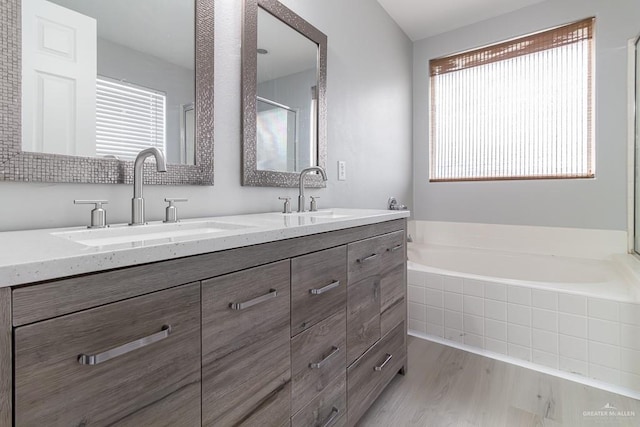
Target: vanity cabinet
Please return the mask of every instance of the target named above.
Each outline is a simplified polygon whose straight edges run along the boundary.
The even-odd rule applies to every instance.
[[[377,223],[221,251],[12,288],[10,301],[7,292],[0,292],[0,320],[10,317],[12,325],[3,322],[13,340],[0,339],[0,353],[8,352],[13,358],[13,424],[17,426],[99,425],[208,426],[353,426],[394,376],[406,367],[406,278],[405,219]]]

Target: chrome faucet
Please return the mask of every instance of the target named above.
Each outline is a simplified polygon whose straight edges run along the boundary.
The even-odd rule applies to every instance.
[[[323,181],[327,181],[327,177],[326,172],[322,167],[317,166],[314,166],[303,169],[300,173],[299,189],[298,204],[298,212],[305,212],[305,207],[304,184],[304,179],[306,175],[310,172],[316,171],[320,173],[322,177]]]
[[[144,162],[147,157],[154,156],[156,161],[156,167],[158,172],[167,172],[165,158],[162,152],[158,148],[152,147],[140,151],[135,160],[134,167],[134,186],[132,202],[132,215],[130,225],[141,225],[145,223],[144,203],[143,194],[143,180]]]

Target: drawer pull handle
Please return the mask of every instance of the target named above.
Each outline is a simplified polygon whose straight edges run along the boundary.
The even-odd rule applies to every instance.
[[[334,406],[328,418],[322,424],[318,424],[315,426],[320,427],[330,427],[334,423],[337,418],[339,413],[339,409]]]
[[[336,346],[332,346],[332,350],[328,355],[318,362],[308,364],[311,369],[318,369],[322,368],[327,361],[339,352],[340,348]]]
[[[368,261],[370,261],[378,257],[378,254],[376,253],[372,254],[371,255],[361,259],[357,259],[357,262],[360,263],[364,263]]]
[[[374,369],[376,371],[382,371],[385,366],[391,360],[393,356],[392,355],[387,353],[386,356],[386,358],[382,364],[378,366],[375,366]]]
[[[309,293],[313,295],[319,295],[331,290],[339,286],[340,286],[340,281],[333,281],[333,282],[321,288],[314,288],[309,290]]]
[[[78,362],[82,365],[89,365],[91,366],[100,364],[114,358],[155,343],[167,338],[171,333],[171,325],[164,325],[160,331],[153,334],[106,351],[101,353],[92,355],[82,354],[78,355]]]
[[[277,297],[277,290],[271,288],[268,293],[262,296],[244,302],[238,303],[230,303],[229,308],[236,310],[242,310],[251,307],[255,305],[269,300],[273,298]]]
[[[404,245],[402,243],[391,248],[388,248],[387,251],[392,252],[394,252],[402,248],[403,248]]]

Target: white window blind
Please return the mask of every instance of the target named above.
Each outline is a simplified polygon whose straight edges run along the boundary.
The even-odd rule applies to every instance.
[[[593,17],[585,20],[550,30],[479,49],[430,61],[431,95],[430,181],[562,178],[586,178],[594,176],[592,124],[592,85]]]
[[[131,84],[125,84],[98,76],[96,83],[97,92],[96,103],[96,122],[97,154],[101,156],[113,156],[123,160],[134,160],[141,150],[151,147],[155,147],[165,152],[165,133],[166,97],[164,93]]]

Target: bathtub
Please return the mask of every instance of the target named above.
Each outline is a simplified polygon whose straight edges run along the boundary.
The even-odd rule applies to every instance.
[[[633,271],[638,262],[632,255],[617,255],[604,259],[584,259],[559,256],[513,253],[495,250],[408,243],[408,328],[410,334],[515,363],[520,363],[562,376],[583,379],[589,384],[634,397],[640,397],[640,282]]]

